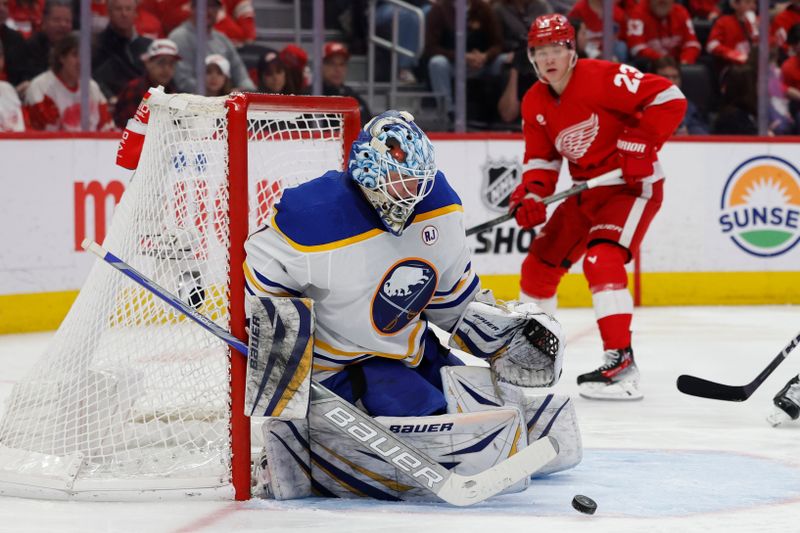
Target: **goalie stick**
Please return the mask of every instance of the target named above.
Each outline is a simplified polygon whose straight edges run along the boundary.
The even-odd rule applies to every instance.
[[[563,191],[548,196],[541,201],[545,206],[587,190],[600,186],[624,184],[622,177],[621,170],[616,169],[596,177],[583,182]],[[494,226],[509,220],[515,216],[516,210],[514,210],[498,217],[470,228],[465,231],[467,236],[487,230]]]
[[[398,438],[385,427],[317,382],[312,380],[311,391],[311,403],[319,406],[324,414],[322,418],[334,429],[342,433],[371,454],[379,453],[385,461],[393,465],[415,485],[431,492],[446,502],[456,506],[466,506],[481,502],[540,470],[558,455],[558,442],[553,438],[548,436],[535,441],[509,458],[490,468],[474,475],[461,475],[448,470],[415,447]],[[84,239],[82,246],[152,293],[245,356],[249,346],[122,260],[89,239]]]
[[[690,375],[680,375],[677,380],[677,388],[684,394],[711,399],[741,402],[747,400],[760,386],[800,342],[800,333],[798,333],[752,382],[742,386],[732,386],[714,382]]]

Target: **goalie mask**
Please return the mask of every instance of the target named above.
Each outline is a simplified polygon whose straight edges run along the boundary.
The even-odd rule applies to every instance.
[[[432,190],[436,171],[433,147],[426,135],[413,121],[413,117],[409,112],[389,110],[376,116],[366,124],[352,145],[348,165],[351,176],[358,184],[388,230],[395,235],[401,234],[416,205]]]

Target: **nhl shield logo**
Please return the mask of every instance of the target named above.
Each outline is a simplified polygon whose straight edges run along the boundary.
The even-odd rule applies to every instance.
[[[521,181],[522,167],[520,163],[516,161],[506,160],[494,161],[490,160],[483,166],[483,180],[481,196],[485,205],[490,209],[496,212],[503,213],[507,211],[509,203],[510,195]]]

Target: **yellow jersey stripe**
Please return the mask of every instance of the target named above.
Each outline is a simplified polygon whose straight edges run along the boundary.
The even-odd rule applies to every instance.
[[[360,234],[328,243],[317,245],[303,245],[296,242],[287,236],[279,227],[276,220],[277,212],[277,208],[272,216],[271,227],[274,229],[282,236],[291,247],[299,251],[306,252],[322,252],[344,247],[356,243],[361,242],[380,235],[386,233],[384,230],[376,228]]]
[[[423,321],[418,321],[409,337],[408,346],[408,350],[406,354],[393,354],[381,352],[350,352],[338,349],[319,339],[315,339],[315,346],[334,356],[355,357],[366,355],[372,355],[385,358],[399,360],[406,359],[414,353],[414,348],[416,344],[416,339],[423,324]]]

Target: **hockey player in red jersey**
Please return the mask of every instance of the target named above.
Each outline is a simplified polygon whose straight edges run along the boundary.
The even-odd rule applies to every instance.
[[[563,15],[542,15],[533,22],[528,36],[529,56],[540,79],[527,92],[521,104],[525,142],[523,181],[511,196],[511,207],[520,226],[528,229],[548,221],[536,236],[521,269],[521,299],[534,301],[550,313],[555,311],[557,286],[569,267],[585,255],[582,268],[588,282],[605,351],[605,363],[596,370],[577,377],[583,397],[603,399],[639,399],[638,374],[631,347],[632,297],[628,291],[625,264],[632,259],[662,202],[664,177],[656,152],[682,121],[687,102],[679,89],[662,77],[642,73],[628,65],[576,57],[574,29]],[[567,160],[573,181],[580,182],[619,168],[625,183],[591,189],[563,201],[548,220],[542,199],[554,192],[563,157]]]

